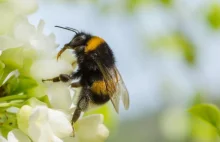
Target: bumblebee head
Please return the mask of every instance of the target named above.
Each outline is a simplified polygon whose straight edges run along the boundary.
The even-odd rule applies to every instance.
[[[85,46],[86,48],[87,43],[91,37],[91,35],[89,34],[87,34],[83,32],[79,32],[78,30],[68,27],[54,26],[56,27],[64,29],[69,30],[75,33],[75,35],[72,40],[68,43],[64,45],[64,46],[57,55],[57,60],[60,57],[63,52],[67,49],[71,49],[75,51],[75,52],[79,52],[84,51]]]

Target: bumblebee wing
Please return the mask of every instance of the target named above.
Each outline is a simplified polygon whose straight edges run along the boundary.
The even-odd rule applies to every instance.
[[[116,67],[108,68],[98,60],[96,60],[96,62],[103,76],[106,86],[106,88],[110,96],[111,101],[117,113],[119,113],[119,106],[120,98],[122,95],[122,99],[125,109],[128,109],[129,107],[129,97],[128,92],[125,86],[121,76],[119,72]]]
[[[120,96],[122,97],[122,101],[125,109],[127,110],[129,109],[130,101],[128,91],[125,85],[120,73],[116,67],[115,70],[115,71],[117,75],[117,79],[118,81],[117,85],[118,85],[117,89],[116,96]]]
[[[117,89],[118,85],[117,84],[117,78],[116,80],[117,75],[115,73],[114,68],[108,68],[103,64],[102,64],[100,60],[95,60],[97,65],[103,76],[106,87],[107,90],[110,97],[112,103],[117,113],[119,112],[119,103],[120,97],[117,95],[114,94],[117,92],[118,92]]]
[[[119,108],[120,96],[118,95],[112,95],[110,98],[112,103],[114,107],[116,112],[119,113]]]

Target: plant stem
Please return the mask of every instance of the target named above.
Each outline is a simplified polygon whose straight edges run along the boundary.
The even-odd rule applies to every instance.
[[[29,96],[25,95],[11,95],[13,96],[8,96],[0,98],[0,102],[8,101],[12,100],[25,99]]]

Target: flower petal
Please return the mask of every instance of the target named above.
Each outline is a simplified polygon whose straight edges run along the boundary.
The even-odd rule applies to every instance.
[[[21,15],[25,14],[29,14],[32,13],[36,11],[38,7],[37,2],[37,0],[18,0],[20,1],[16,0],[9,0],[10,4],[10,6],[12,6],[14,10],[15,13],[16,11],[16,14],[23,14]]]
[[[72,64],[74,67],[74,69],[77,64],[75,55],[71,52],[73,51],[67,50],[65,51],[64,51],[60,57],[60,59],[64,60],[70,64]]]
[[[40,20],[37,27],[37,32],[39,33],[43,33],[43,31],[45,24],[44,20]]]
[[[1,17],[0,28],[0,34],[8,33],[8,32],[12,26],[15,20],[15,16],[13,12],[9,10],[8,11],[9,7],[8,6],[0,5],[0,13]]]
[[[29,118],[31,114],[32,110],[32,107],[28,106],[29,105],[25,105],[23,106],[22,106],[17,115],[17,118],[18,128],[24,132],[26,134],[28,134],[28,126]]]
[[[29,127],[28,129],[29,135],[34,142],[62,142],[62,140],[55,135],[54,134],[48,121],[49,121],[49,109],[47,107],[43,106],[39,106],[35,108],[34,108],[32,113],[30,117],[29,123]]]
[[[8,142],[31,142],[31,141],[28,137],[28,136],[23,133],[23,132],[18,129],[13,129],[15,130],[10,131],[7,138],[8,138]]]
[[[56,54],[56,49],[58,46],[56,43],[55,35],[54,34],[50,34],[49,36],[44,35],[43,32],[44,27],[45,23],[43,20],[39,20],[41,21],[39,22],[36,34],[30,39],[30,43],[32,47],[33,48],[37,50],[38,50],[38,55],[42,60],[42,58],[46,59],[50,59],[54,57],[57,53]]]
[[[30,98],[26,103],[27,104],[31,106],[31,107],[42,106],[47,106],[47,104],[39,100],[34,97]]]
[[[51,105],[53,108],[65,110],[69,110],[73,101],[71,97],[70,92],[66,84],[60,83],[54,83],[53,85],[52,83],[48,89],[47,94],[48,94]]]
[[[0,135],[0,142],[7,142],[7,141],[4,137]]]
[[[43,60],[39,60],[33,63],[32,67],[31,68],[31,73],[34,78],[39,80],[51,78],[58,76],[62,73],[62,74],[69,73],[73,70],[70,64],[69,64],[62,60],[59,60],[57,63],[56,59],[47,59]]]
[[[102,124],[103,120],[103,115],[99,114],[101,115],[91,115],[83,118],[76,123],[76,135],[78,138],[80,142],[104,142],[107,138],[109,136],[109,132],[107,128]]]
[[[63,139],[63,142],[79,142],[77,139],[77,137],[67,137]]]
[[[57,137],[62,138],[70,136],[72,133],[72,127],[70,122],[67,118],[67,117],[63,112],[51,109],[49,109],[49,111],[48,115],[49,119],[48,121],[50,125],[53,132]]]
[[[2,35],[4,36],[0,36],[0,49],[3,50],[7,49],[8,48],[13,48],[22,46],[22,43],[17,41],[17,40],[14,39],[8,36]]]
[[[15,25],[14,34],[15,39],[16,39],[21,42],[23,43],[27,43],[25,44],[29,43],[29,41],[31,38],[36,32],[36,30],[34,26],[30,24],[26,18],[20,18]]]
[[[29,135],[32,139],[32,140],[37,141],[42,138],[41,133],[41,129],[47,130],[47,129],[46,125],[45,125],[48,119],[47,112],[48,114],[48,111],[46,107],[37,107],[35,108],[34,108],[32,113],[31,114],[29,121],[29,126],[28,131]],[[45,131],[47,132],[42,134],[45,134],[50,133],[48,132],[50,131]]]

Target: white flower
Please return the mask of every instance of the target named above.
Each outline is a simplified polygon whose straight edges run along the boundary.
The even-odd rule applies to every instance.
[[[43,83],[41,79],[48,79],[59,76],[61,74],[69,74],[73,72],[75,68],[72,63],[76,60],[73,54],[66,50],[62,55],[59,61],[56,60],[57,46],[54,34],[46,35],[43,32],[45,21],[40,21],[37,28],[29,23],[26,16],[36,10],[38,6],[36,0],[5,0],[0,2],[0,19],[1,17],[0,28],[0,80],[2,81],[0,86],[4,95],[0,96],[0,111],[4,113],[5,118],[1,118],[0,128],[0,132],[4,132],[4,136],[7,134],[7,139],[0,135],[0,142],[66,142],[70,141],[75,142],[104,142],[110,133],[103,123],[103,115],[92,115],[80,118],[74,125],[76,137],[70,137],[73,133],[71,122],[73,112],[75,108],[73,103],[76,95],[70,92],[68,87],[70,83],[51,83],[53,82]],[[10,127],[10,132],[6,131],[6,127]],[[15,110],[11,115],[9,110]],[[10,117],[6,117],[10,113]]]
[[[17,15],[19,14],[20,15],[24,15],[32,13],[36,11],[38,7],[37,2],[36,0],[18,0],[20,1],[16,0],[9,0],[9,4]]]
[[[14,0],[2,0],[4,1],[0,1],[0,16],[1,20],[0,25],[0,35],[3,34],[8,34],[11,29],[12,29],[17,18],[20,17],[25,16],[32,13],[37,10],[38,5],[37,4],[37,0],[18,0],[20,1]]]
[[[31,142],[31,141],[28,137],[28,136],[23,133],[23,132],[18,129],[15,129],[11,131],[8,133],[7,139],[3,138],[5,137],[0,136],[0,142]]]
[[[37,51],[37,57],[38,59],[42,59],[46,58],[49,59],[54,58],[57,52],[56,49],[58,46],[55,42],[55,35],[53,34],[48,35],[44,35],[43,31],[44,27],[44,22],[42,19],[39,23],[37,28],[36,28],[28,22],[28,19],[24,17],[18,17],[16,21],[15,22],[13,29],[13,36],[9,35],[1,35],[0,33],[0,49],[3,50],[10,48],[23,47],[28,48],[32,48],[32,49]]]
[[[14,30],[14,37],[15,43],[17,42],[21,44],[22,46],[32,48],[36,50],[37,50],[37,57],[41,59],[44,58],[50,59],[54,57],[56,54],[56,49],[58,45],[55,42],[55,35],[53,34],[47,35],[49,36],[44,35],[43,31],[44,27],[45,24],[43,20],[40,21],[38,25],[37,29],[32,25],[29,23],[27,19],[22,17],[23,18],[18,19],[15,25]]]
[[[54,142],[58,141],[62,141],[61,138],[67,137],[71,135],[72,131],[72,127],[69,120],[68,120],[66,115],[63,112],[47,108],[46,106],[37,106],[33,108],[29,106],[23,106],[20,110],[18,114],[20,118],[18,122],[19,128],[25,133],[35,142],[41,142],[54,141]]]
[[[73,70],[73,69],[70,64],[69,64],[63,60],[59,60],[57,63],[56,59],[43,59],[34,62],[31,68],[31,75],[37,80],[47,79],[59,76],[61,73],[66,74],[64,73],[68,74],[72,72]]]
[[[72,65],[63,60],[59,60],[57,63],[56,59],[43,59],[35,62],[33,64],[31,68],[31,73],[34,78],[40,82],[42,82],[42,79],[48,79],[59,76],[61,74],[70,74],[73,70]],[[61,83],[57,83],[45,82],[46,83],[41,84],[47,87],[46,92],[49,98],[51,106],[56,109],[61,109],[67,111],[69,111],[70,108],[73,103],[72,98],[70,94],[70,92],[68,88],[68,84]]]
[[[18,114],[19,117],[18,122],[19,128],[25,133],[35,142],[44,142],[51,141],[53,142],[73,140],[77,142],[101,142],[105,141],[109,134],[109,132],[107,128],[102,124],[103,122],[103,116],[101,115],[93,115],[85,117],[79,119],[75,125],[76,137],[71,137],[72,133],[72,127],[70,122],[71,118],[71,116],[60,111],[47,108],[46,106],[37,106],[34,108],[29,107],[31,106],[23,106],[20,110]]]
[[[83,118],[76,123],[76,136],[79,142],[101,142],[105,141],[109,134],[109,132],[107,128],[102,124],[103,122],[103,115],[99,114],[97,115],[91,115]]]

